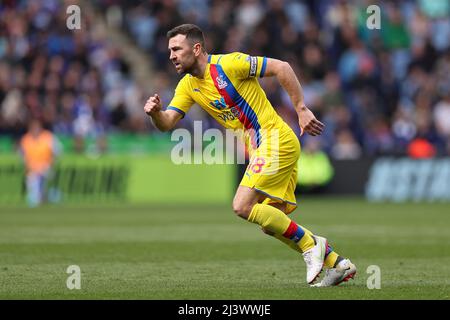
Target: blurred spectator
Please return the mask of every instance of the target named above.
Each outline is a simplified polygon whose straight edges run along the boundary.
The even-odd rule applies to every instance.
[[[28,132],[22,138],[20,142],[20,151],[25,163],[26,175],[27,200],[30,207],[35,207],[47,201],[48,194],[47,185],[48,180],[52,173],[52,168],[56,157],[59,153],[61,148],[57,139],[50,131],[43,129],[42,124],[39,120],[33,118],[30,123]]]
[[[350,130],[342,130],[337,133],[335,143],[331,150],[331,156],[335,159],[343,160],[356,159],[360,158],[362,154],[362,150],[355,140]]]
[[[448,92],[447,91],[443,99],[438,102],[434,108],[434,113],[433,115],[439,135],[448,139],[450,138],[450,87]]]
[[[307,187],[311,189],[319,189],[329,183],[334,174],[334,170],[328,155],[323,151],[320,145],[321,141],[318,139],[310,139],[305,140],[302,152],[302,156],[299,160],[298,167],[298,182],[300,186]]]
[[[411,158],[418,159],[425,159],[434,157],[436,154],[436,149],[430,142],[425,139],[421,138],[416,138],[418,139],[415,139],[409,144],[408,149],[408,154]]]

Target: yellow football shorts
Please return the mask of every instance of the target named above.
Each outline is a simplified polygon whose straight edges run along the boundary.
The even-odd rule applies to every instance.
[[[255,150],[250,150],[250,157],[249,164],[239,185],[255,189],[267,197],[263,203],[280,203],[285,202],[287,205],[287,213],[291,213],[297,207],[295,194],[295,190],[297,182],[297,165],[301,149],[299,141],[292,129],[286,123],[279,129],[264,133],[261,145]]]

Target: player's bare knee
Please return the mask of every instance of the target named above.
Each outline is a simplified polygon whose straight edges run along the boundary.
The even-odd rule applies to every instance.
[[[233,204],[233,211],[240,217],[244,219],[247,219],[250,214],[252,207],[245,203],[234,201]]]

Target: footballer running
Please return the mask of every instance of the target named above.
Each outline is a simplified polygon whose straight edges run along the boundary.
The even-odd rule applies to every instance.
[[[195,102],[227,129],[242,130],[246,133],[243,138],[249,153],[249,163],[234,197],[232,205],[234,212],[240,217],[248,221],[259,225],[265,233],[274,237],[302,254],[307,268],[306,282],[312,286],[323,287],[337,285],[354,277],[356,269],[354,264],[334,251],[325,238],[314,234],[304,227],[291,220],[288,216],[297,206],[294,192],[297,182],[297,164],[300,154],[300,143],[296,135],[277,113],[267,98],[257,79],[259,77],[276,77],[281,86],[286,90],[298,115],[301,135],[305,132],[313,136],[321,135],[324,126],[305,105],[302,88],[291,66],[286,62],[271,58],[252,56],[238,52],[226,54],[210,54],[206,52],[203,31],[194,24],[183,24],[172,29],[167,34],[170,59],[178,74],[184,74],[177,86],[172,100],[164,111],[159,95],[155,94],[147,100],[144,109],[158,129],[164,131],[171,130],[185,115]],[[321,282],[315,283],[324,266],[327,270]],[[271,148],[270,143],[272,139],[277,139],[277,148]],[[224,117],[225,113],[231,113],[236,117]]]

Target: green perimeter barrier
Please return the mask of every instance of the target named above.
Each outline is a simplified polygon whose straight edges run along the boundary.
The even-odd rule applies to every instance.
[[[146,155],[107,155],[96,157],[90,157],[78,155],[65,155],[59,158],[55,165],[49,181],[49,195],[53,202],[68,203],[90,203],[125,202],[138,204],[151,203],[225,203],[231,201],[233,191],[235,184],[234,165],[174,165],[169,156],[161,154],[153,155]],[[0,204],[25,204],[25,197],[24,171],[20,158],[16,155],[4,155],[0,156]]]
[[[155,202],[172,203],[226,203],[232,200],[233,189],[235,189],[235,165],[208,165],[204,164],[178,165],[173,164],[168,155],[153,156],[133,157],[130,164],[131,169],[129,178],[128,197],[129,201],[135,203]]]
[[[21,160],[18,156],[8,155],[1,154],[0,159],[0,204],[13,204],[25,202],[23,197],[24,191],[24,169]]]
[[[106,148],[107,154],[120,154],[124,155],[141,154],[170,153],[171,148],[179,141],[171,142],[169,133],[164,132],[164,133],[140,134],[127,134],[123,133],[117,134],[109,134],[104,137],[106,140]],[[3,154],[11,154],[15,152],[16,145],[18,141],[14,141],[12,137],[6,136],[0,136],[0,154],[3,158]],[[58,139],[61,143],[64,154],[70,154],[76,151],[74,137],[65,135],[57,135]],[[97,148],[97,140],[92,137],[86,137],[84,140],[84,153],[89,154],[94,154],[98,153]]]

